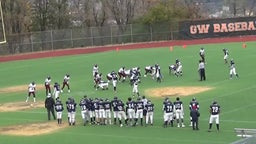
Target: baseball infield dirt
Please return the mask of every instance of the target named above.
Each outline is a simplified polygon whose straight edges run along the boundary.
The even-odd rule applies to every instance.
[[[20,111],[27,110],[35,108],[43,108],[44,106],[44,102],[42,101],[38,101],[34,103],[35,102],[30,102],[26,103],[25,101],[23,102],[16,102],[6,103],[0,104],[0,112],[5,112]]]
[[[48,134],[64,128],[68,126],[63,124],[62,125],[58,125],[56,121],[53,122],[38,123],[26,124],[20,125],[16,125],[5,127],[0,128],[0,133],[4,135],[8,135],[25,136],[30,136],[37,135]]]
[[[213,89],[214,88],[208,87],[200,87],[195,86],[191,87],[169,87],[157,88],[149,89],[145,90],[145,94],[149,96],[156,97],[169,97],[176,96],[174,97],[179,96],[189,96],[206,91]]]
[[[19,92],[23,92],[23,90],[26,94],[28,87],[28,85],[18,85],[20,86],[15,86],[3,88],[0,88],[0,94],[5,93],[10,93]],[[44,85],[42,84],[37,84],[36,86],[36,90],[40,90],[44,89]]]

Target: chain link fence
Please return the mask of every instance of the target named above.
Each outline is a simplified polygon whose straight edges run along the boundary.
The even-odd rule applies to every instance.
[[[40,32],[36,32],[21,34],[7,35],[7,43],[0,45],[0,55],[11,55],[15,54],[33,52],[54,50],[71,48],[84,47],[90,47],[107,45],[122,44],[128,43],[147,42],[156,41],[171,40],[180,39],[178,29],[177,22],[162,23],[151,25],[138,24],[122,25],[117,25],[101,27],[91,27],[71,29],[55,30],[44,31]]]

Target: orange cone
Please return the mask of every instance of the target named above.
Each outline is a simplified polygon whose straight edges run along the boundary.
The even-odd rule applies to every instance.
[[[246,43],[243,43],[242,46],[244,48],[248,47],[247,46]]]
[[[182,46],[184,49],[188,47],[185,45]]]
[[[173,51],[173,46],[170,46],[170,51]]]

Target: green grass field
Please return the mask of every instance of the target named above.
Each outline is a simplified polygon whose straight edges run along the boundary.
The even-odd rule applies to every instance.
[[[28,85],[32,80],[39,84],[43,84],[46,76],[50,75],[52,78],[52,83],[57,82],[61,83],[65,74],[68,73],[71,75],[71,93],[64,92],[61,96],[63,103],[70,96],[74,97],[78,103],[85,93],[90,97],[108,98],[112,99],[116,95],[125,101],[128,97],[132,95],[132,89],[127,82],[118,84],[118,91],[115,95],[110,84],[110,90],[104,91],[99,90],[97,91],[93,88],[92,73],[92,66],[97,63],[101,72],[105,75],[113,70],[117,71],[122,66],[129,68],[140,66],[143,74],[145,66],[157,63],[161,66],[163,76],[163,82],[159,84],[148,77],[141,79],[142,83],[139,86],[140,93],[144,94],[145,89],[176,86],[203,86],[212,87],[212,90],[197,94],[181,98],[184,104],[185,110],[185,128],[169,127],[165,129],[162,126],[163,121],[162,104],[163,98],[157,98],[146,95],[155,105],[154,126],[150,127],[119,127],[114,125],[108,126],[81,126],[80,108],[77,109],[77,118],[78,124],[73,127],[68,127],[53,133],[35,136],[20,136],[0,135],[0,144],[32,144],[59,143],[63,144],[76,143],[111,144],[115,143],[126,144],[130,143],[151,144],[192,144],[227,144],[239,139],[234,132],[234,127],[255,128],[255,98],[256,86],[254,80],[256,73],[256,69],[252,63],[256,61],[255,52],[256,54],[255,42],[247,42],[247,48],[243,49],[241,43],[234,43],[199,45],[189,46],[185,49],[181,47],[175,47],[171,53],[168,47],[160,48],[129,50],[122,50],[118,52],[113,51],[101,53],[77,55],[19,61],[0,63],[0,67],[1,79],[0,88],[23,85]],[[0,128],[7,126],[28,123],[47,122],[47,114],[44,108],[13,112],[0,112]],[[221,107],[220,124],[221,131],[217,134],[215,125],[213,125],[213,132],[207,132],[208,128],[209,113],[208,109],[213,100],[217,100]],[[188,106],[193,96],[196,97],[200,105],[200,110],[201,116],[199,122],[200,131],[193,131],[189,124],[189,111]],[[199,77],[197,72],[199,56],[198,54],[200,47],[204,47],[206,52],[206,74],[207,80],[204,82],[199,82]],[[241,78],[229,79],[229,65],[224,64],[222,48],[228,48],[230,54],[229,58],[233,58],[236,63],[236,69]],[[0,93],[0,103],[15,102],[25,101],[27,94],[26,88],[23,92],[5,93]],[[168,65],[173,64],[176,58],[180,59],[183,65],[184,76],[180,77],[169,76],[168,71]],[[45,91],[44,89],[37,92],[37,100],[45,100]],[[64,123],[67,124],[67,115],[64,109]],[[173,100],[177,97],[170,97]]]

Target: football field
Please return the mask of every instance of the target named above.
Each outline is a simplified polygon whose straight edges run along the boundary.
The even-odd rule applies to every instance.
[[[161,47],[145,49],[110,51],[97,53],[66,56],[25,60],[0,63],[0,72],[1,76],[0,91],[0,144],[32,144],[59,143],[63,144],[78,143],[109,144],[131,144],[129,143],[151,144],[227,144],[240,139],[234,132],[234,128],[255,128],[256,86],[255,80],[256,74],[255,62],[256,58],[255,42],[246,42],[247,47],[243,49],[241,41],[234,43],[189,45],[185,48],[178,46],[174,46],[172,50],[168,47]],[[54,82],[62,83],[65,74],[70,74],[70,78],[71,93],[68,93],[66,88],[60,97],[64,104],[68,97],[73,97],[78,104],[80,100],[85,94],[91,98],[108,98],[112,100],[114,95],[126,102],[128,97],[132,96],[132,89],[128,81],[117,83],[117,93],[114,92],[111,83],[108,90],[95,90],[92,75],[92,66],[97,63],[105,81],[106,74],[115,71],[124,66],[128,69],[139,66],[143,76],[145,66],[160,64],[163,80],[159,83],[149,77],[141,77],[141,82],[139,85],[140,94],[145,96],[155,104],[154,121],[154,126],[119,127],[118,125],[108,125],[104,126],[94,125],[83,126],[79,105],[77,109],[76,117],[77,125],[68,127],[66,107],[64,110],[63,117],[63,126],[57,127],[57,122],[48,122],[46,110],[43,104],[45,97],[44,81],[47,76],[51,76],[52,80],[51,85],[53,86]],[[175,122],[173,127],[163,128],[163,119],[162,104],[165,97],[169,97],[173,102],[178,96],[182,99],[185,110],[185,128],[177,128]],[[215,124],[213,124],[212,132],[207,132],[208,128],[209,115],[209,106],[215,99],[221,107],[220,122],[220,132],[217,132]],[[200,105],[199,131],[193,131],[190,126],[189,113],[189,103],[194,96]],[[198,69],[199,51],[201,47],[205,47],[206,59],[206,81],[199,81]],[[27,85],[33,81],[37,84],[37,91],[36,95],[38,106],[33,107],[25,103],[27,92]],[[229,51],[229,63],[231,58],[234,60],[239,78],[233,77],[233,79],[229,78],[229,70],[230,63],[224,64],[222,48],[227,48]],[[183,76],[179,77],[169,74],[168,66],[175,63],[176,58],[180,60],[183,66]],[[42,124],[52,123],[51,125],[39,126],[38,130],[48,128],[49,126],[56,127],[53,131],[46,132],[34,135],[26,135],[26,128]],[[148,92],[153,89],[160,89],[166,88],[174,90],[160,95]],[[194,92],[202,88],[210,88],[204,91]],[[23,105],[23,109],[12,110]],[[192,93],[184,94],[182,93],[190,91]],[[177,93],[175,89],[180,88]],[[20,134],[14,132],[19,130]],[[195,89],[189,90],[192,86]],[[29,98],[31,103],[33,98]]]

